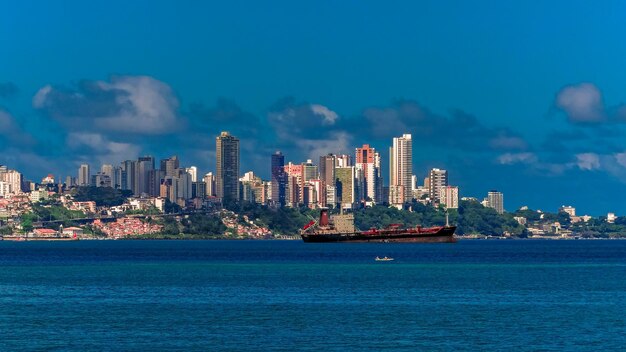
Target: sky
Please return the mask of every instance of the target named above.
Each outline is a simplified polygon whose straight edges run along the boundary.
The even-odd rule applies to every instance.
[[[376,147],[383,157],[383,177],[388,180],[388,149],[393,138],[409,132],[413,135],[414,173],[422,180],[431,167],[448,169],[450,183],[459,186],[461,195],[483,198],[490,189],[504,192],[505,208],[511,212],[521,206],[555,212],[562,205],[573,205],[582,214],[600,215],[610,211],[625,216],[626,174],[626,25],[626,3],[618,1],[298,1],[135,1],[23,1],[6,3],[0,8],[0,163],[23,172],[28,179],[38,180],[50,173],[59,177],[76,176],[78,165],[87,161],[94,168],[147,154],[162,158],[177,154],[185,166],[196,165],[201,173],[215,170],[215,136],[226,130],[241,139],[241,172],[251,170],[268,179],[271,153],[280,149],[289,161],[299,163],[330,152],[353,154],[356,147],[366,143]]]

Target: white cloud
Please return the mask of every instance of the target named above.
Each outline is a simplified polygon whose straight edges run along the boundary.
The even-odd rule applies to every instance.
[[[14,129],[15,125],[14,124],[13,118],[8,112],[1,110],[0,111],[0,134],[2,134],[10,132]]]
[[[333,125],[337,119],[338,118],[338,114],[327,107],[322,105],[316,104],[311,104],[310,107],[314,114],[323,116],[322,124],[325,125]]]
[[[527,153],[507,153],[500,155],[497,159],[498,163],[505,165],[510,165],[519,163],[528,164],[537,162],[538,158],[534,153],[525,152]]]
[[[583,153],[579,154],[576,154],[576,164],[580,170],[593,170],[600,169],[601,165],[600,160],[600,155],[593,153]]]
[[[308,158],[315,160],[321,156],[331,153],[349,153],[353,148],[351,145],[351,136],[344,132],[334,132],[330,134],[328,139],[317,139],[313,140],[309,139],[301,139],[296,142],[299,149],[303,151]]]
[[[87,161],[93,160],[94,156],[100,163],[117,163],[123,160],[134,159],[140,154],[141,150],[139,146],[129,143],[124,143],[112,141],[100,134],[94,133],[69,133],[66,139],[67,146],[79,153],[83,153],[82,158]],[[85,150],[86,147],[90,150]]]
[[[33,107],[38,108],[44,108],[47,101],[48,94],[52,91],[52,87],[49,85],[45,85],[47,86],[42,87],[35,95],[33,98]]]
[[[179,102],[171,88],[165,83],[148,76],[115,76],[109,82],[103,81],[84,81],[76,91],[61,90],[48,85],[40,89],[33,98],[32,103],[35,108],[44,110],[71,129],[79,130],[108,131],[141,134],[167,134],[179,128],[182,123],[178,115]]]
[[[495,149],[522,150],[527,148],[528,146],[527,142],[523,138],[519,137],[511,136],[507,136],[501,135],[490,140],[489,143],[490,146]]]
[[[580,83],[582,84],[568,86],[560,90],[556,98],[555,105],[566,113],[570,122],[579,123],[590,123],[601,122],[606,119],[606,114],[600,91],[596,86],[590,83]]]
[[[621,152],[623,153],[618,153],[614,154],[614,157],[617,163],[623,167],[626,167],[626,152]]]

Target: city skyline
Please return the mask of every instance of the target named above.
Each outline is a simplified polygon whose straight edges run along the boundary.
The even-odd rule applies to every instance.
[[[179,200],[184,203],[195,198],[215,197],[221,200],[237,200],[272,205],[295,207],[303,205],[315,208],[335,205],[347,209],[382,204],[400,208],[413,200],[420,201],[420,194],[426,199],[423,204],[436,205],[441,204],[451,209],[457,209],[460,199],[472,199],[494,209],[501,214],[505,211],[502,192],[491,189],[481,202],[481,195],[460,194],[458,186],[449,186],[447,170],[436,168],[428,170],[422,186],[416,174],[409,172],[409,194],[404,194],[404,185],[400,185],[402,191],[399,196],[393,194],[393,187],[406,178],[407,170],[391,172],[389,182],[385,182],[384,177],[375,174],[380,170],[381,156],[367,144],[354,148],[354,155],[329,153],[320,157],[320,165],[327,165],[321,168],[310,160],[298,163],[289,162],[285,165],[285,157],[279,150],[270,155],[270,180],[263,180],[255,175],[256,169],[244,173],[240,171],[239,138],[223,130],[216,138],[216,170],[225,169],[221,178],[229,178],[230,182],[222,181],[209,170],[200,181],[197,166],[181,166],[180,159],[176,155],[160,160],[160,168],[155,169],[155,158],[149,155],[139,156],[134,160],[119,161],[119,166],[104,164],[92,174],[90,164],[80,164],[76,177],[68,176],[55,179],[53,174],[49,174],[40,181],[23,179],[20,172],[0,164],[2,176],[17,172],[20,179],[0,180],[2,194],[14,192],[19,187],[8,184],[20,184],[20,188],[28,187],[25,182],[31,182],[31,190],[34,185],[63,184],[67,187],[83,186],[109,187],[132,191],[133,196],[169,198],[174,204]],[[393,138],[388,162],[391,170],[398,169],[398,160],[409,160],[412,152],[411,134]],[[258,180],[261,194],[245,195],[247,182]],[[371,186],[368,181],[373,175],[375,182],[373,198],[369,197]],[[349,201],[345,201],[346,197],[343,188],[347,182],[351,182],[348,187]],[[276,191],[282,188],[284,193],[283,199]],[[508,211],[529,208],[525,205]],[[331,176],[324,176],[328,167]]]
[[[624,4],[618,2],[561,4],[424,2],[404,2],[392,7],[369,1],[358,3],[319,3],[302,12],[294,4],[284,3],[275,11],[263,5],[236,2],[214,5],[200,3],[175,5],[162,2],[76,5],[60,8],[44,2],[35,7],[17,3],[0,14],[0,32],[6,40],[0,74],[0,147],[4,151],[0,163],[21,170],[31,180],[51,173],[64,176],[84,162],[109,164],[147,154],[160,159],[175,154],[203,170],[211,170],[215,151],[213,137],[224,129],[241,138],[241,168],[255,170],[267,180],[270,176],[265,156],[279,149],[292,160],[313,160],[328,153],[352,153],[352,148],[368,143],[385,157],[390,138],[406,133],[413,135],[413,164],[420,179],[433,167],[461,176],[456,183],[464,193],[481,194],[492,187],[504,192],[511,207],[555,208],[563,204],[576,204],[587,213],[600,214],[609,209],[626,214],[626,206],[616,197],[597,196],[623,192],[626,186],[626,125],[622,116],[626,76],[621,68]],[[149,4],[151,15],[133,16]],[[381,173],[387,178],[389,165],[383,162]],[[235,29],[231,26],[233,18],[241,24]],[[579,192],[584,187],[598,192]]]

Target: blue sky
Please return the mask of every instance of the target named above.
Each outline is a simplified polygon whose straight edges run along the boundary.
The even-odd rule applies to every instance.
[[[625,34],[626,6],[623,2],[541,1],[381,1],[169,2],[149,1],[63,2],[25,1],[2,5],[0,18],[0,147],[4,150],[2,163],[21,170],[30,179],[39,179],[46,174],[73,175],[78,164],[87,161],[94,165],[150,153],[158,158],[178,154],[186,165],[196,165],[204,172],[214,170],[214,136],[221,130],[229,130],[242,139],[242,170],[254,170],[266,177],[269,172],[269,153],[280,148],[295,163],[324,152],[353,152],[355,147],[366,142],[378,148],[387,162],[387,150],[392,137],[411,132],[415,137],[414,172],[422,179],[430,167],[448,168],[451,182],[460,186],[462,195],[483,197],[489,189],[503,190],[508,211],[523,205],[553,211],[562,204],[575,205],[581,212],[600,214],[609,211],[626,214],[622,199],[626,183],[626,108]]]

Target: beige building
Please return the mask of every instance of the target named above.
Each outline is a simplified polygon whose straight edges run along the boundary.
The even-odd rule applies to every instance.
[[[339,167],[335,168],[336,184],[337,203],[340,203],[340,206],[345,209],[348,209],[352,208],[356,200],[355,197],[355,169],[352,165],[348,167]]]
[[[389,203],[393,205],[398,205],[397,200],[408,201],[412,198],[411,190],[412,168],[412,139],[411,134],[405,134],[401,137],[393,138],[393,144],[390,148],[390,193]],[[396,195],[392,200],[391,193],[392,193],[391,188],[394,187],[398,190],[397,186],[402,186],[403,194],[402,199]]]
[[[448,209],[457,209],[459,205],[459,194],[458,187],[454,186],[439,187],[439,194],[440,204],[445,206]]]

